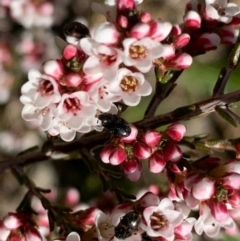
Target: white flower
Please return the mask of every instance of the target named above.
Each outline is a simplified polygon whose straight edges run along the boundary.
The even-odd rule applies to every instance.
[[[96,216],[95,220],[95,224],[97,232],[98,240],[107,241],[114,237],[114,227],[111,221],[111,217],[107,215],[100,211]]]
[[[120,33],[117,30],[114,24],[113,24],[109,22],[105,22],[101,24],[94,30],[94,39],[96,42],[108,45],[115,44],[118,42]]]
[[[121,100],[121,96],[119,95],[112,94],[109,90],[109,82],[105,80],[102,80],[98,82],[93,84],[89,90],[88,92],[91,97],[91,99],[100,111],[105,112],[109,112],[114,102],[117,102]]]
[[[22,112],[22,116],[24,120],[29,121],[33,121],[37,120],[39,125],[41,129],[45,131],[49,129],[50,128],[52,124],[53,114],[55,106],[53,105],[48,106],[41,109],[36,107],[33,103],[27,103],[23,108]]]
[[[61,139],[68,142],[72,141],[75,138],[76,134],[76,130],[72,129],[68,124],[67,122],[59,120],[58,118],[54,118],[52,124],[52,128],[49,129],[48,132],[51,136],[55,136],[60,135]]]
[[[35,107],[40,109],[44,108],[53,103],[57,103],[61,101],[61,96],[58,90],[58,85],[56,81],[51,77],[46,75],[42,75],[41,73],[36,70],[31,70],[28,75],[28,77],[29,81],[23,85],[21,89],[22,95],[19,100],[24,104],[29,103],[33,103]]]
[[[239,13],[240,13],[240,8],[234,3],[228,3],[228,0],[205,0],[206,4],[206,17],[211,19],[219,21],[224,23],[228,23],[233,19],[231,18]]]
[[[200,212],[199,211],[200,215],[194,226],[195,230],[198,235],[202,235],[203,232],[208,236],[212,238],[217,236],[219,232],[221,227],[228,229],[232,228],[236,225],[235,224],[232,218],[229,215],[227,218],[224,222],[219,222],[212,216],[210,208],[207,206],[208,205],[202,204]]]
[[[151,85],[147,82],[142,74],[138,72],[133,72],[128,69],[124,68],[122,68],[117,71],[117,74],[115,78],[110,84],[109,90],[110,90],[112,94],[119,95],[122,97],[122,101],[127,105],[131,106],[135,106],[138,105],[141,99],[141,96],[146,96],[151,94],[152,90],[152,89]]]
[[[85,118],[94,116],[96,112],[96,107],[89,103],[89,96],[86,92],[82,91],[78,91],[70,94],[63,94],[62,97],[61,101],[59,104],[57,108],[57,117],[61,120],[68,123],[69,127],[73,128],[73,129],[77,130],[83,126],[84,117]]]
[[[97,42],[90,38],[83,38],[80,42],[81,49],[86,53],[89,57],[84,64],[83,69],[83,71],[87,74],[92,75],[100,73],[102,73],[104,77],[108,80],[110,80],[115,77],[119,64],[122,62],[122,53],[119,49],[101,44],[97,43]]]
[[[173,241],[174,239],[174,228],[181,224],[184,218],[182,213],[178,211],[174,210],[174,206],[171,200],[167,198],[166,198],[161,201],[157,207],[155,206],[151,206],[144,209],[143,214],[146,224],[142,223],[141,226],[143,230],[145,230],[148,235],[152,237],[160,237],[158,236],[165,238],[166,240]]]
[[[140,72],[146,73],[151,69],[153,60],[162,56],[163,54],[164,49],[162,45],[158,42],[153,40],[149,37],[146,37],[138,41],[136,38],[128,38],[123,41],[124,51],[123,63],[128,66],[133,66],[137,68]]]

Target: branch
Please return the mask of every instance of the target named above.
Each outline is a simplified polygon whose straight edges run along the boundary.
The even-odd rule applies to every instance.
[[[157,71],[158,71],[157,67],[155,67],[156,85],[156,87],[154,95],[151,100],[146,110],[144,115],[145,117],[149,117],[153,116],[158,107],[163,100],[169,96],[169,95],[175,87],[176,85],[176,83],[175,83],[183,71],[184,70],[174,72],[171,78],[165,83],[160,82],[159,78],[157,76]]]
[[[163,125],[170,124],[177,121],[189,120],[190,119],[199,116],[205,116],[215,111],[217,107],[222,107],[231,105],[233,103],[240,101],[240,90],[239,90],[226,94],[211,97],[208,99],[194,103],[194,104],[178,108],[170,112],[160,115],[146,118],[140,121],[133,123],[135,125],[139,128],[148,129],[154,129]],[[8,159],[5,161],[0,162],[0,173],[7,169],[11,168],[12,166],[19,165],[23,166],[38,162],[45,161],[49,160],[51,156],[54,152],[67,153],[80,150],[82,148],[86,148],[91,149],[96,146],[104,143],[109,140],[110,136],[108,132],[104,131],[99,133],[94,131],[78,140],[68,143],[52,144],[52,146],[48,146],[48,152],[39,150],[35,152],[28,153]]]
[[[227,62],[226,67],[223,67],[220,72],[219,75],[218,79],[214,87],[213,92],[213,96],[221,95],[223,94],[227,83],[233,71],[237,66],[239,64],[240,58],[240,33],[239,33],[237,41],[232,50],[229,56],[229,58]]]

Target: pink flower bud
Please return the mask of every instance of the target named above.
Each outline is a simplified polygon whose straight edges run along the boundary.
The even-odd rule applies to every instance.
[[[139,200],[139,201],[136,202],[140,204],[138,205],[143,208],[145,208],[151,206],[156,206],[158,205],[160,201],[159,197],[155,194],[151,192],[148,192],[144,194]]]
[[[197,12],[193,11],[189,11],[189,13],[188,11],[184,17],[184,22],[186,27],[191,28],[197,29],[201,27],[201,19],[200,15]]]
[[[128,20],[126,16],[121,15],[117,17],[117,23],[123,28],[127,28],[128,24]]]
[[[185,53],[180,53],[176,54],[170,61],[170,64],[167,63],[166,65],[168,66],[172,66],[174,68],[181,69],[185,69],[189,68],[189,67],[192,63],[193,59],[192,58],[189,54]]]
[[[66,46],[63,51],[63,55],[64,59],[69,60],[76,56],[78,51],[76,47],[76,46],[70,44]]]
[[[59,60],[48,60],[50,61],[46,61],[43,65],[43,69],[46,74],[56,79],[57,80],[63,75],[64,69],[61,61]]]
[[[114,146],[112,145],[106,145],[102,150],[100,153],[100,157],[103,162],[105,163],[109,163],[109,157],[112,152],[114,148]]]
[[[194,197],[195,198],[201,201],[207,200],[211,198],[213,195],[215,191],[215,187],[214,186],[215,182],[209,178],[208,177],[204,177],[206,178],[203,178],[197,182],[193,184],[192,193]]]
[[[71,87],[75,87],[79,86],[82,82],[82,78],[81,77],[78,73],[70,72],[72,73],[67,74],[65,78],[65,82],[67,86]]]
[[[159,143],[162,137],[161,133],[157,131],[153,130],[154,131],[149,130],[151,131],[147,131],[143,136],[143,140],[148,146],[152,147],[156,147]]]
[[[42,4],[39,9],[38,9],[40,13],[47,16],[52,15],[54,11],[54,7],[52,3],[47,3],[47,2],[43,4]]]
[[[147,36],[148,36],[148,35],[150,28],[149,24],[145,23],[136,23],[138,24],[134,25],[130,32],[130,37],[136,38],[137,39],[141,39]]]
[[[240,174],[236,173],[231,173],[233,174],[230,174],[226,176],[221,179],[224,187],[229,188],[227,189],[232,189],[236,190],[240,189]]]
[[[139,179],[141,176],[142,170],[142,166],[140,162],[139,161],[136,169],[134,172],[128,172],[124,170],[124,173],[126,177],[130,180],[134,182],[139,180]]]
[[[138,160],[135,158],[127,158],[127,160],[122,163],[122,167],[124,170],[125,171],[129,173],[132,173],[137,169],[138,165]]]
[[[21,216],[20,218],[19,214],[15,213],[9,213],[9,215],[3,219],[3,223],[6,228],[10,230],[16,229],[22,225],[23,224],[21,220]]]
[[[182,152],[179,146],[172,143],[167,143],[165,147],[164,146],[162,153],[163,151],[163,154],[167,161],[168,160],[174,162],[176,162],[180,160],[182,156]]]
[[[165,44],[162,45],[163,47],[162,59],[163,57],[165,60],[173,58],[175,55],[175,49],[173,45]]]
[[[219,44],[220,44],[221,40],[219,36],[217,34],[213,33],[206,33],[201,36],[200,37],[197,41],[198,45],[202,47],[204,50],[208,50],[207,51],[216,49]]]
[[[170,33],[172,28],[172,24],[169,22],[164,22],[160,19],[156,20],[153,20],[149,22],[150,28],[149,35],[153,40],[160,41],[164,40]]]
[[[209,207],[211,211],[211,213],[216,220],[220,222],[226,221],[229,216],[228,210],[226,204],[222,202],[210,202]]]
[[[130,9],[134,9],[136,8],[135,1],[133,0],[118,0],[117,3],[117,10],[120,11],[128,9],[132,10]]]
[[[96,42],[108,45],[114,44],[118,42],[119,34],[119,33],[116,28],[112,23],[106,22],[104,23],[103,23],[96,28],[94,34],[94,38]]]
[[[224,26],[220,28],[219,28],[217,32],[220,35],[221,39],[221,43],[230,45],[234,44],[237,40],[237,37],[239,33],[239,29],[236,29],[230,26]]]
[[[239,208],[240,206],[240,193],[239,191],[235,191],[230,194],[232,195],[228,195],[228,201],[233,208]]]
[[[186,132],[186,128],[183,124],[177,123],[175,123],[171,125],[166,129],[166,134],[174,140],[176,141],[180,141],[182,139]]]
[[[118,165],[122,163],[126,158],[126,154],[123,148],[119,147],[118,147],[114,149],[111,153],[109,157],[109,162],[113,165]]]
[[[227,161],[229,162],[224,163],[225,169],[227,173],[231,173],[232,172],[240,174],[240,163],[238,159],[233,159],[231,160]]]
[[[176,24],[174,25],[173,26],[171,31],[171,35],[176,36],[180,35],[181,33],[182,35],[182,30],[180,26]]]
[[[135,156],[140,159],[145,159],[149,157],[150,157],[151,154],[151,150],[149,146],[142,142],[140,142],[138,141],[134,143],[133,150]]]
[[[166,160],[165,159],[161,153],[162,152],[156,151],[158,152],[153,153],[151,157],[149,158],[148,167],[150,171],[151,172],[155,173],[159,173],[162,172],[166,164]]]
[[[140,18],[141,22],[146,23],[148,23],[151,19],[151,14],[148,12],[141,12],[140,14]]]
[[[182,34],[181,34],[177,36],[176,37],[174,40],[174,47],[177,48],[181,48],[185,46],[189,43],[190,39],[190,35],[188,34],[184,34],[186,33]]]
[[[71,205],[71,206],[75,205],[79,202],[80,196],[79,191],[77,189],[73,188],[72,188],[68,190],[66,194],[65,201],[65,202],[67,205]]]

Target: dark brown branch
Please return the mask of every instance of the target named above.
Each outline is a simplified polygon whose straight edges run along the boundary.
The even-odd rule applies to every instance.
[[[163,100],[168,97],[176,85],[176,83],[175,83],[183,71],[181,70],[182,71],[177,71],[173,73],[173,76],[169,79],[167,83],[161,83],[156,77],[156,87],[154,95],[151,100],[145,112],[145,117],[149,117],[153,116],[158,107]],[[155,72],[157,71],[155,68]],[[155,75],[157,75],[156,72]]]
[[[177,121],[188,120],[194,117],[207,115],[215,111],[215,108],[220,107],[227,106],[233,103],[240,101],[240,90],[239,90],[226,94],[212,97],[203,101],[200,101],[191,105],[186,106],[178,108],[170,112],[160,115],[146,118],[133,124],[140,128],[147,129],[154,129],[163,125],[169,124]],[[79,150],[81,148],[85,148],[92,149],[97,145],[102,144],[109,140],[110,135],[105,131],[99,133],[97,132],[93,132],[73,142],[69,143],[64,143],[56,144],[51,147],[53,153],[55,152],[68,153]],[[23,166],[38,162],[45,161],[49,159],[49,155],[45,155],[42,151],[37,151],[35,152],[28,153],[15,157],[11,158],[5,161],[0,162],[0,173],[9,168],[16,165],[21,165]]]

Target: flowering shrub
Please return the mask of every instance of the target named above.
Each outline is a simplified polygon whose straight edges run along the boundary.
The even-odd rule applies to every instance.
[[[188,136],[186,126],[181,122],[215,112],[235,127],[240,123],[240,117],[229,108],[234,103],[240,101],[240,90],[225,94],[225,88],[230,76],[239,63],[239,43],[240,9],[237,4],[224,0],[191,1],[186,6],[182,23],[174,25],[161,19],[153,19],[151,13],[137,9],[142,0],[105,0],[105,4],[92,3],[92,10],[105,16],[106,20],[92,30],[76,20],[63,26],[64,38],[56,37],[56,44],[62,50],[59,54],[54,43],[43,38],[38,32],[29,32],[31,28],[43,29],[53,25],[64,17],[67,2],[24,0],[1,0],[0,9],[10,18],[29,30],[21,35],[22,41],[18,43],[15,54],[24,56],[20,65],[23,72],[28,72],[28,79],[21,87],[20,101],[23,105],[22,116],[24,120],[31,123],[33,127],[45,132],[47,137],[41,149],[30,149],[18,155],[13,160],[0,161],[0,172],[10,168],[19,183],[26,186],[27,191],[15,212],[10,212],[0,220],[0,241],[35,241],[48,240],[85,241],[96,240],[109,241],[113,240],[156,241],[190,241],[201,235],[216,238],[225,233],[239,234],[238,230],[240,203],[240,143],[239,138],[210,140],[205,134]],[[231,51],[227,62],[221,70],[210,98],[190,105],[180,107],[165,114],[155,115],[157,108],[172,92],[181,73],[192,65],[193,58],[218,48],[221,44],[228,45]],[[69,160],[81,160],[100,179],[104,192],[102,199],[98,196],[85,203],[77,189],[73,188],[58,196],[57,191],[38,187],[25,173],[24,166],[36,162],[45,161],[50,159]],[[1,78],[0,103],[6,103],[10,97],[10,90],[15,78],[6,71],[15,68],[11,52],[11,42],[0,40],[0,60]],[[141,121],[129,123],[120,115],[127,109],[141,104],[141,99],[152,94],[152,98]],[[149,180],[149,187],[135,189],[138,193],[135,198],[130,189],[122,188],[120,184],[128,180],[135,188],[144,175],[156,177],[158,181]],[[217,154],[218,151],[235,153],[232,158]],[[149,80],[149,73],[154,71],[155,75],[154,87]],[[83,183],[84,177],[80,175],[76,178]],[[38,66],[42,61],[42,69]]]

